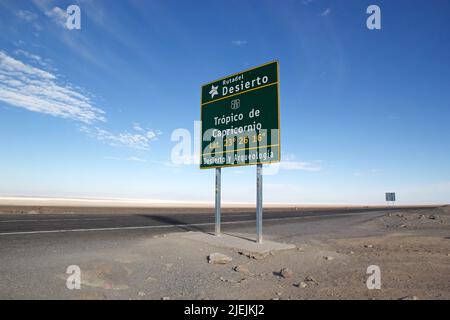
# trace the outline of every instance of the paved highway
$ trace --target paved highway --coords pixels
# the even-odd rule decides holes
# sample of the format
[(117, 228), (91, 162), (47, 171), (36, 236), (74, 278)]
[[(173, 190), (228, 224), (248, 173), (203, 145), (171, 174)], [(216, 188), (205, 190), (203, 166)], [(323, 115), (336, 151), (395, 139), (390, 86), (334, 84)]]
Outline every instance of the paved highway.
[[(210, 231), (214, 225), (214, 214), (186, 214), (155, 213), (141, 214), (112, 214), (35, 214), (28, 215), (6, 214), (0, 215), (0, 237), (16, 235), (80, 232), (97, 232), (136, 230), (146, 230), (159, 233), (163, 232), (189, 230), (198, 231)], [(328, 219), (356, 215), (363, 215), (380, 210), (378, 209), (326, 209), (322, 210), (306, 211), (268, 212), (264, 213), (264, 224), (280, 223), (305, 219), (311, 220), (318, 219)], [(255, 224), (255, 212), (242, 212), (240, 213), (226, 213), (222, 215), (222, 223), (224, 227), (251, 224)]]

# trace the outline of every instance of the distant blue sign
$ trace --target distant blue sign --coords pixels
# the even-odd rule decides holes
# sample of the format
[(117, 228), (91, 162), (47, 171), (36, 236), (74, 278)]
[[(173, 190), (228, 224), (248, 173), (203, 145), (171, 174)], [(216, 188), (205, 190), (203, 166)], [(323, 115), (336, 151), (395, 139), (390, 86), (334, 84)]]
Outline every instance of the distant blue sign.
[(396, 194), (392, 192), (388, 192), (387, 194), (386, 192), (386, 201), (389, 202), (395, 202), (396, 200)]

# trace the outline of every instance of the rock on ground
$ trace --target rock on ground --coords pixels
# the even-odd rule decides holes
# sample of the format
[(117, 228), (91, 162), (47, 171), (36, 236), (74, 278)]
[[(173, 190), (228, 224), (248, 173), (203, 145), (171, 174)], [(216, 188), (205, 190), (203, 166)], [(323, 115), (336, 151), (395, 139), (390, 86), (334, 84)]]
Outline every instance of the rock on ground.
[(219, 253), (213, 253), (208, 256), (208, 262), (211, 264), (226, 264), (232, 261), (232, 258), (223, 254)]
[(288, 268), (283, 268), (282, 270), (281, 268), (280, 275), (284, 278), (292, 278), (294, 275), (292, 271)]
[(249, 269), (247, 265), (238, 265), (234, 267), (233, 270), (237, 272), (244, 273), (249, 273)]

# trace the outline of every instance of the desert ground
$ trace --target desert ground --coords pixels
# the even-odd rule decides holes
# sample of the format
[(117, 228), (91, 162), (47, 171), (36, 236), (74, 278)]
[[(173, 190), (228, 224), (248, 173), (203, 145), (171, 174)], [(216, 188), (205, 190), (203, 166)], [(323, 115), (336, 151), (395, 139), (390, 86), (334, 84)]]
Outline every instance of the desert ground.
[[(92, 231), (51, 232), (56, 215), (69, 218), (110, 217), (111, 208), (94, 208), (89, 212), (84, 208), (3, 206), (0, 210), (0, 227), (5, 228), (0, 234), (0, 299), (260, 299), (278, 300), (291, 299), (450, 299), (450, 206), (415, 208), (369, 208), (365, 211), (352, 211), (342, 214), (333, 214), (349, 208), (308, 208), (309, 214), (304, 214), (305, 208), (267, 208), (268, 220), (264, 222), (264, 239), (296, 245), (294, 249), (279, 251), (256, 255), (236, 249), (217, 246), (189, 239), (186, 235), (194, 232), (206, 233), (214, 231), (211, 209), (163, 208), (157, 214), (171, 216), (172, 221), (184, 221), (186, 212), (203, 216), (201, 223), (179, 223), (164, 227), (137, 228), (129, 227), (129, 217), (154, 210), (142, 208), (123, 208), (119, 210), (123, 220), (112, 218), (117, 228), (107, 229), (106, 219), (97, 221), (96, 229)], [(248, 239), (254, 236), (254, 222), (244, 218), (223, 225), (223, 233)], [(81, 270), (81, 290), (69, 290), (66, 286), (68, 265), (78, 265)], [(379, 266), (381, 273), (381, 289), (368, 289), (366, 282), (369, 276), (366, 269), (372, 265)], [(248, 214), (249, 209), (227, 208), (223, 214), (223, 218)], [(219, 253), (228, 257), (224, 264), (210, 263), (207, 257), (213, 253)], [(271, 219), (287, 211), (285, 219)], [(16, 227), (14, 233), (5, 229), (12, 224)], [(31, 229), (19, 223), (23, 218)], [(84, 228), (90, 224), (85, 220)]]

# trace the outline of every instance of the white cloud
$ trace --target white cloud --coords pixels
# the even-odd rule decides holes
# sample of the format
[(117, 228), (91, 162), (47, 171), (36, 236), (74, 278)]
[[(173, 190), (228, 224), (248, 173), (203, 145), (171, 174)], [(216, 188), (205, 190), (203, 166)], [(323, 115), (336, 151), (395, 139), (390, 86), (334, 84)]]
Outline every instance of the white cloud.
[(247, 40), (233, 40), (232, 43), (234, 46), (243, 46), (247, 44), (248, 43)]
[(119, 133), (113, 133), (109, 131), (96, 127), (80, 126), (80, 131), (98, 140), (106, 143), (111, 146), (118, 147), (124, 147), (141, 150), (148, 150), (150, 147), (150, 142), (157, 139), (157, 136), (162, 133), (152, 130), (144, 130), (143, 132), (136, 130), (131, 133), (126, 131)]
[(304, 171), (313, 172), (321, 171), (322, 168), (317, 164), (321, 161), (309, 162), (301, 161), (297, 161), (295, 156), (292, 154), (285, 154), (282, 158), (279, 164), (278, 164), (280, 169), (289, 170), (300, 170)]
[(19, 10), (15, 12), (16, 17), (27, 22), (31, 22), (35, 21), (38, 17), (37, 14), (27, 10)]
[(327, 16), (331, 13), (331, 9), (329, 8), (325, 9), (321, 14), (320, 12), (319, 16), (323, 17)]
[(105, 159), (120, 161), (124, 161), (139, 162), (147, 162), (147, 160), (138, 157), (132, 156), (126, 158), (112, 157), (105, 157)]
[(64, 29), (66, 26), (67, 15), (66, 11), (58, 7), (55, 7), (50, 10), (46, 10), (44, 13), (49, 17), (52, 18), (55, 23), (63, 27)]
[(30, 53), (27, 51), (20, 49), (19, 49), (14, 52), (17, 55), (22, 56), (28, 59), (29, 60), (34, 62), (38, 64), (43, 67), (47, 67), (48, 65), (44, 60), (44, 59), (37, 55)]
[(38, 23), (38, 18), (39, 18), (38, 14), (35, 13), (27, 10), (19, 10), (14, 12), (15, 16), (19, 19), (25, 22), (30, 24), (34, 28), (36, 32), (38, 32), (42, 30), (42, 26)]
[(147, 160), (139, 158), (139, 157), (132, 156), (124, 159), (127, 161), (143, 162), (147, 162)]
[(90, 98), (72, 86), (67, 84), (61, 84), (55, 75), (45, 70), (32, 66), (14, 58), (0, 50), (0, 100), (13, 106), (58, 117), (66, 118), (87, 123), (91, 123), (97, 121), (106, 121), (104, 115), (104, 111), (94, 106)]
[[(99, 121), (106, 122), (106, 115), (103, 110), (94, 106), (89, 94), (84, 93), (82, 89), (69, 84), (61, 84), (56, 75), (41, 68), (35, 67), (12, 57), (0, 50), (0, 100), (10, 105), (32, 111), (82, 122), (86, 124), (92, 124)], [(158, 130), (146, 129), (137, 123), (133, 123), (133, 132), (113, 133), (99, 127), (83, 125), (79, 130), (112, 146), (121, 146), (134, 149), (149, 150), (150, 142), (155, 140), (163, 133)], [(15, 50), (17, 54), (44, 65), (46, 61), (39, 56), (23, 50)], [(127, 161), (143, 161), (136, 157), (129, 157)]]
[(139, 123), (134, 123), (133, 125), (133, 129), (136, 131), (140, 132), (144, 132), (145, 130), (141, 127)]
[(308, 162), (290, 161), (281, 161), (280, 164), (280, 169), (289, 170), (300, 170), (304, 171), (313, 172), (321, 171), (321, 167), (320, 167), (313, 163)]

